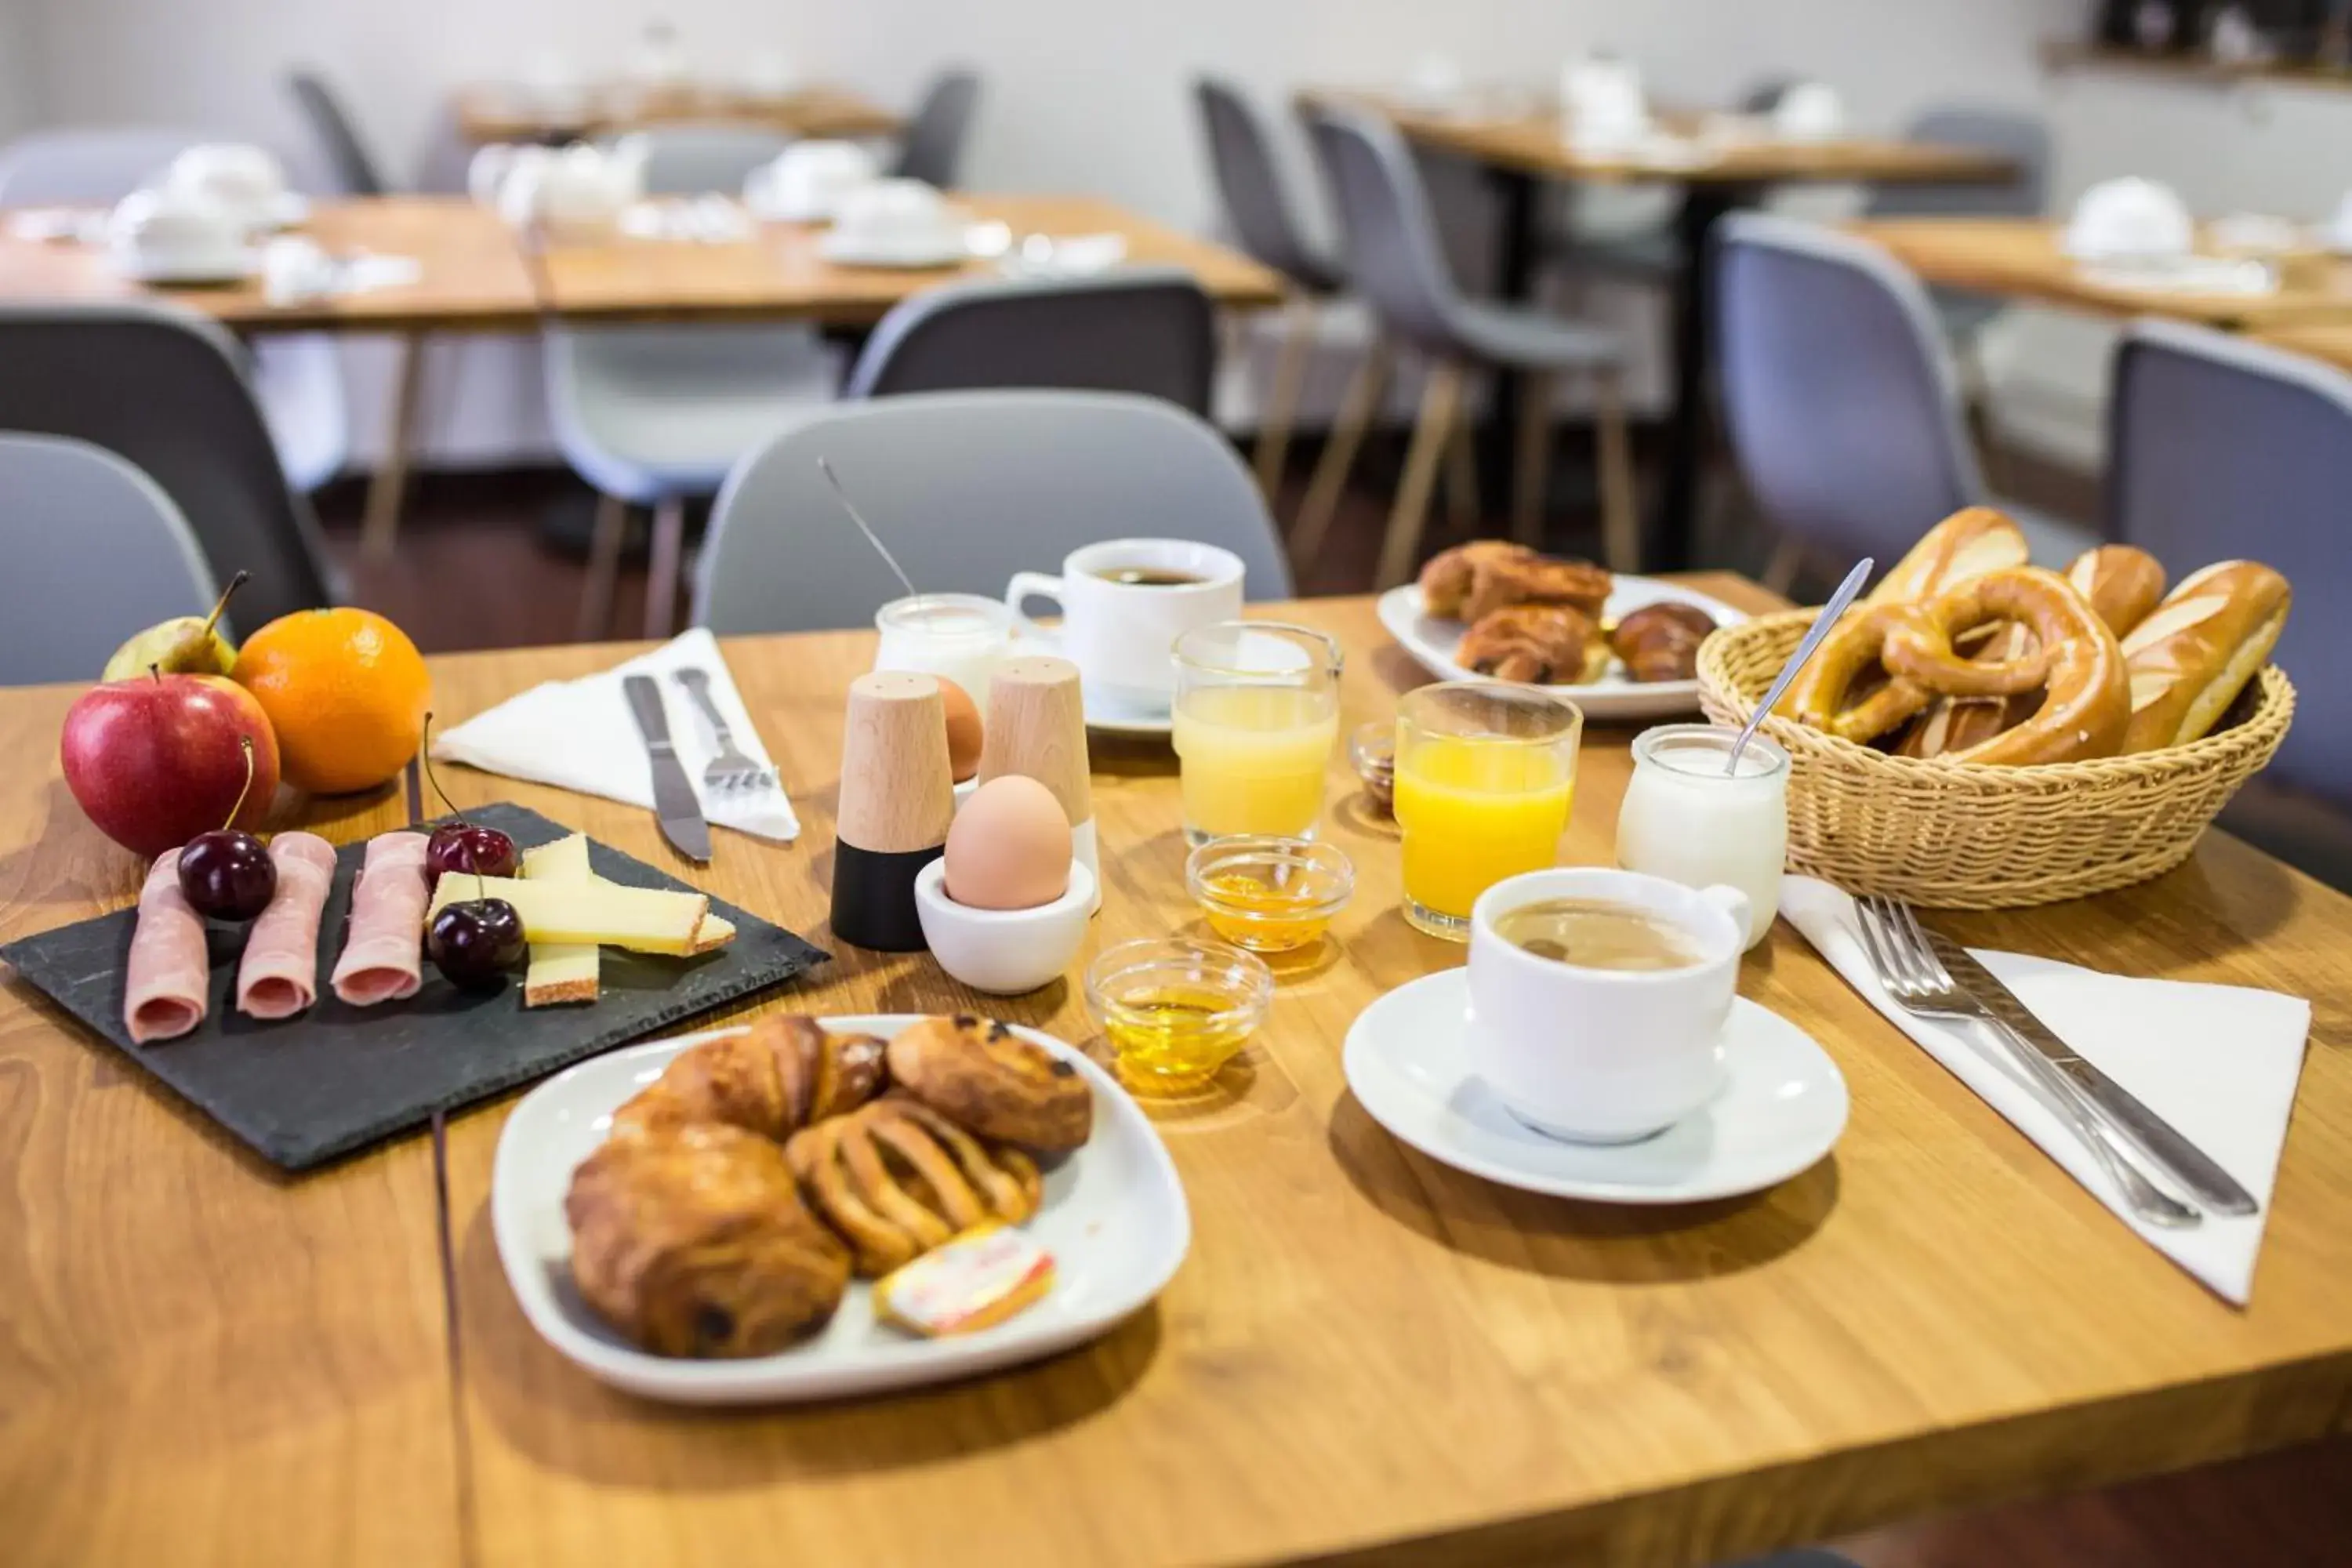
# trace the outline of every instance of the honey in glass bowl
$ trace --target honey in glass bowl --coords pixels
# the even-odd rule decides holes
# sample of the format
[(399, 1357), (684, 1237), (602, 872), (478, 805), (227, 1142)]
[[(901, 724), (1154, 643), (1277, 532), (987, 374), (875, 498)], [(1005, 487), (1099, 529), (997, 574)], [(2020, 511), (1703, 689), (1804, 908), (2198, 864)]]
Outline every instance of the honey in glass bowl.
[(1335, 846), (1298, 837), (1274, 836), (1238, 836), (1214, 839), (1194, 850), (1187, 860), (1187, 887), (1218, 937), (1255, 952), (1287, 952), (1318, 942), (1352, 895), (1354, 875), (1351, 861)]
[(1105, 952), (1087, 969), (1085, 994), (1112, 1047), (1119, 1077), (1129, 1088), (1142, 1094), (1181, 1094), (1199, 1089), (1237, 1054), (1266, 1016), (1274, 989), (1273, 973), (1255, 955), (1223, 944), (1177, 940), (1150, 940), (1124, 943)]

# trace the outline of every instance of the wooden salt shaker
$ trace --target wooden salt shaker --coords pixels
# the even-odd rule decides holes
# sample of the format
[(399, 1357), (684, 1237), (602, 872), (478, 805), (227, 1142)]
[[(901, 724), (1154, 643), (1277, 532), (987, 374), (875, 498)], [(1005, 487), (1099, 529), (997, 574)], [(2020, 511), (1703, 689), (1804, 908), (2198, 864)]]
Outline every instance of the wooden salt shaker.
[(919, 870), (941, 855), (955, 805), (940, 684), (929, 675), (877, 671), (858, 677), (850, 685), (845, 727), (831, 907), (833, 932), (845, 943), (885, 952), (918, 951), (926, 946), (912, 890)]
[(982, 783), (1005, 774), (1024, 774), (1044, 784), (1065, 811), (1073, 827), (1074, 858), (1094, 874), (1097, 892), (1088, 913), (1098, 910), (1101, 903), (1099, 858), (1079, 670), (1071, 661), (1054, 656), (1027, 656), (1005, 661), (996, 668), (989, 688), (979, 780)]

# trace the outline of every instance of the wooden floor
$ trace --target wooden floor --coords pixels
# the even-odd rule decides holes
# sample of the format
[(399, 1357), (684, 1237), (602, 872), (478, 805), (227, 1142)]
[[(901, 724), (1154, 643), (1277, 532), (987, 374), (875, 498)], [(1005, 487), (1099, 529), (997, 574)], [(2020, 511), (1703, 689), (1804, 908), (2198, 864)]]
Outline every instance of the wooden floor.
[[(1866, 1568), (2311, 1568), (2352, 1563), (2352, 1436), (2325, 1445), (2108, 1489), (1942, 1520), (1918, 1521), (1833, 1544)], [(350, 573), (354, 599), (394, 618), (428, 652), (551, 643), (572, 638), (585, 571), (579, 557), (546, 542), (562, 524), (585, 525), (590, 497), (568, 475), (428, 478), (414, 495), (393, 560), (370, 563), (357, 551), (360, 488), (345, 482), (320, 497), (334, 559)], [(1328, 544), (1298, 584), (1306, 595), (1368, 590), (1396, 454), (1368, 452), (1366, 480), (1345, 500)], [(2016, 460), (2003, 466), (2011, 493), (2053, 512), (2088, 518), (2095, 499), (2081, 481)], [(1734, 508), (1707, 563), (1753, 570), (1769, 543), (1739, 526)], [(643, 565), (631, 562), (614, 609), (614, 635), (634, 636), (643, 616)], [(1555, 547), (1591, 551), (1591, 518), (1561, 516)], [(1305, 457), (1278, 511), (1286, 518), (1303, 484)]]

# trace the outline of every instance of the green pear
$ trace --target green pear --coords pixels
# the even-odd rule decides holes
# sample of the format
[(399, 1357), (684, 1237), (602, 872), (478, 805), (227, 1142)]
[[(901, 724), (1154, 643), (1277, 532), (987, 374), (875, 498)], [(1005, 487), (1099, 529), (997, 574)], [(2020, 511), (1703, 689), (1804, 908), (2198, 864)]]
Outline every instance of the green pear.
[(249, 574), (240, 570), (232, 580), (207, 617), (180, 616), (146, 628), (122, 644), (108, 660), (101, 677), (106, 681), (124, 680), (152, 670), (166, 674), (227, 676), (236, 660), (237, 649), (217, 628), (229, 599)]

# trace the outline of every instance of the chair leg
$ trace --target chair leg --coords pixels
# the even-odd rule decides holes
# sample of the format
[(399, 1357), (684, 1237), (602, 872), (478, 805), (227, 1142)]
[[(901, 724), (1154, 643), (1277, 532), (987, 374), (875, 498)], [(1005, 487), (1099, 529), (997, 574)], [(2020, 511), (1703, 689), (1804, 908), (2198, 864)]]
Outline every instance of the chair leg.
[(1953, 345), (1954, 359), (1962, 401), (1963, 418), (1987, 487), (1995, 495), (2007, 493), (2005, 466), (1990, 419), (1990, 388), (1977, 334), (1971, 333), (1958, 339)]
[(682, 498), (667, 497), (656, 502), (654, 509), (646, 600), (644, 619), (644, 635), (650, 639), (669, 637), (675, 616), (684, 546), (685, 504)]
[(628, 507), (621, 499), (608, 494), (598, 497), (587, 566), (587, 579), (583, 590), (576, 630), (578, 641), (599, 641), (608, 637), (620, 560), (627, 531)]
[(1594, 376), (1597, 443), (1604, 552), (1612, 571), (1631, 573), (1640, 570), (1640, 528), (1634, 474), (1620, 371), (1609, 367)]
[(1782, 533), (1779, 537), (1760, 579), (1761, 584), (1769, 591), (1783, 598), (1789, 597), (1804, 562), (1804, 548), (1793, 534)]
[(1430, 367), (1419, 415), (1376, 569), (1375, 588), (1381, 591), (1405, 581), (1414, 569), (1438, 468), (1460, 405), (1465, 373), (1459, 365), (1441, 360)]
[(379, 466), (372, 479), (365, 500), (362, 532), (362, 554), (369, 561), (386, 561), (392, 556), (404, 499), (405, 487), (415, 450), (425, 355), (421, 334), (408, 333), (398, 339), (396, 380)]
[(1302, 567), (1312, 560), (1323, 542), (1367, 427), (1380, 407), (1391, 368), (1391, 353), (1385, 341), (1376, 338), (1369, 345), (1351, 380), (1296, 521), (1290, 548), (1294, 565)]
[(1483, 510), (1478, 483), (1475, 430), (1469, 419), (1455, 420), (1445, 448), (1445, 486), (1449, 526), (1454, 531), (1475, 537), (1480, 530)]
[(1550, 406), (1554, 378), (1549, 374), (1530, 372), (1523, 374), (1518, 422), (1516, 438), (1512, 524), (1513, 537), (1522, 544), (1538, 548), (1544, 542), (1553, 434)]
[(1316, 341), (1315, 301), (1302, 293), (1291, 297), (1285, 308), (1283, 333), (1265, 404), (1262, 409), (1255, 464), (1258, 482), (1270, 510), (1275, 504), (1285, 468), (1305, 374)]

